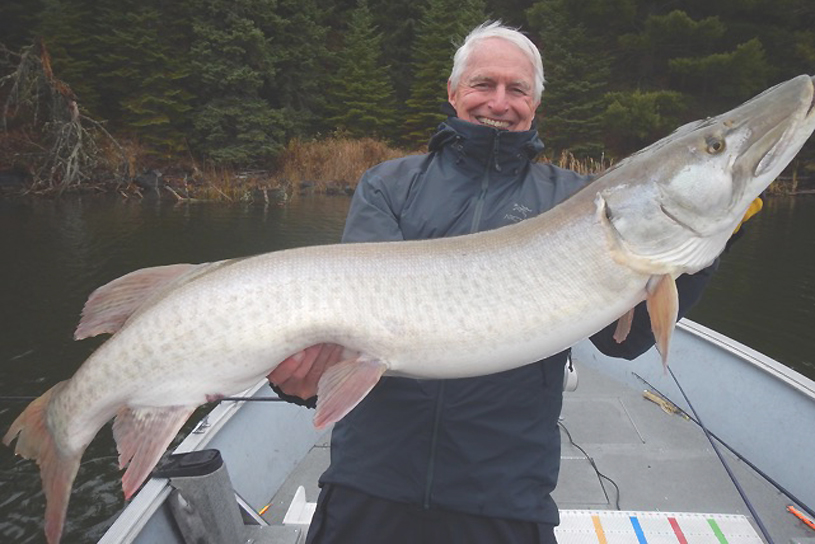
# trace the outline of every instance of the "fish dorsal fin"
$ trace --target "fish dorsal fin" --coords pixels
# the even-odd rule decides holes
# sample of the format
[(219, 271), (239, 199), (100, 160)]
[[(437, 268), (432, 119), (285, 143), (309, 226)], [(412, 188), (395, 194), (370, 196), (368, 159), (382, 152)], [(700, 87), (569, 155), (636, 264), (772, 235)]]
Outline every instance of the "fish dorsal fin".
[(196, 407), (182, 406), (139, 408), (122, 407), (118, 412), (113, 423), (113, 432), (119, 454), (119, 469), (128, 468), (122, 478), (122, 484), (124, 495), (128, 499), (135, 493), (153, 469), (179, 430), (194, 411)]
[(314, 424), (316, 428), (321, 429), (341, 419), (359, 403), (377, 383), (387, 368), (386, 364), (378, 360), (368, 358), (363, 355), (355, 358), (342, 361), (331, 366), (325, 371), (318, 383), (318, 397)]
[(651, 322), (652, 329), (656, 342), (656, 346), (662, 357), (663, 364), (667, 369), (667, 359), (670, 341), (678, 316), (678, 294), (675, 282), (671, 275), (666, 274), (659, 276), (654, 276), (650, 279), (646, 288), (647, 294), (647, 307)]
[(81, 319), (74, 334), (74, 339), (79, 340), (105, 333), (116, 333), (131, 315), (158, 291), (195, 269), (207, 265), (175, 264), (137, 270), (114, 280), (96, 289), (89, 297), (84, 306)]

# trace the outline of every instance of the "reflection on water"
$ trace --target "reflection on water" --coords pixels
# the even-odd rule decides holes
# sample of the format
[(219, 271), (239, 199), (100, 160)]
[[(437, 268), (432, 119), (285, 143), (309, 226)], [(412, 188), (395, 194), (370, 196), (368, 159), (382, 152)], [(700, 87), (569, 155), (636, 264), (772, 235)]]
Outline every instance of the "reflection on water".
[(723, 255), (721, 266), (699, 305), (690, 314), (691, 318), (770, 356), (815, 380), (815, 245), (815, 197), (773, 198), (767, 200), (764, 210), (747, 224), (745, 236), (734, 244), (731, 251)]
[[(73, 342), (72, 334), (87, 295), (96, 287), (137, 268), (179, 262), (206, 262), (296, 246), (338, 242), (350, 200), (342, 197), (304, 197), (283, 207), (209, 204), (177, 205), (155, 202), (132, 202), (100, 197), (30, 202), (0, 202), (0, 246), (5, 264), (0, 271), (0, 396), (39, 394), (58, 381), (69, 377), (102, 339)], [(815, 221), (815, 199), (771, 199), (762, 213), (748, 224), (747, 233), (722, 260), (722, 264), (702, 303), (691, 313), (692, 318), (765, 353), (815, 378), (813, 326), (815, 322)], [(85, 453), (70, 505), (64, 542), (96, 542), (123, 504), (111, 433), (106, 427)], [(9, 448), (0, 447), (0, 542), (43, 543), (41, 526), (44, 505), (36, 465), (13, 457)], [(0, 432), (4, 432), (25, 404), (0, 403)]]
[[(0, 396), (38, 395), (58, 381), (70, 377), (103, 338), (73, 342), (72, 335), (87, 295), (95, 288), (136, 268), (180, 262), (204, 262), (254, 254), (285, 248), (339, 241), (350, 200), (346, 198), (301, 198), (284, 207), (207, 204), (176, 205), (159, 202), (139, 202), (97, 197), (29, 202), (0, 202), (0, 248), (5, 266), (0, 269)], [(69, 507), (64, 542), (79, 543), (97, 542), (123, 504), (113, 440), (108, 427), (101, 431), (84, 456)], [(11, 450), (0, 445), (0, 542), (43, 543), (42, 528), (44, 502), (36, 464), (12, 457)], [(0, 434), (4, 432), (25, 404), (0, 402)]]

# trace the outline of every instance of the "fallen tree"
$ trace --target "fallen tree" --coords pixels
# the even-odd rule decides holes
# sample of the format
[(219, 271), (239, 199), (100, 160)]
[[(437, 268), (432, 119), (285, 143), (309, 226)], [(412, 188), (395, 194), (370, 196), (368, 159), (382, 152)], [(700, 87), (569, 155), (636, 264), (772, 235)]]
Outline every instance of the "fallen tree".
[(25, 193), (50, 193), (61, 194), (67, 190), (92, 187), (102, 183), (121, 183), (128, 177), (126, 156), (122, 148), (101, 123), (84, 114), (75, 95), (68, 85), (54, 76), (49, 53), (41, 39), (37, 41), (17, 54), (0, 45), (0, 53), (13, 70), (0, 79), (0, 95), (3, 99), (2, 120), (2, 133), (0, 139), (0, 169), (22, 170), (30, 176), (25, 188)]

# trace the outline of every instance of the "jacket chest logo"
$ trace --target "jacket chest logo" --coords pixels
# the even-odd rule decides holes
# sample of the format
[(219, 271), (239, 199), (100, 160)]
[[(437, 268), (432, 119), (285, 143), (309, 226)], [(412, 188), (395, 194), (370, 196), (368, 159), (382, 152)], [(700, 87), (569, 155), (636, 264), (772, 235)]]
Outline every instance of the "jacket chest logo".
[(510, 212), (507, 213), (503, 218), (513, 223), (517, 223), (526, 219), (532, 214), (532, 210), (526, 206), (516, 203), (512, 207)]

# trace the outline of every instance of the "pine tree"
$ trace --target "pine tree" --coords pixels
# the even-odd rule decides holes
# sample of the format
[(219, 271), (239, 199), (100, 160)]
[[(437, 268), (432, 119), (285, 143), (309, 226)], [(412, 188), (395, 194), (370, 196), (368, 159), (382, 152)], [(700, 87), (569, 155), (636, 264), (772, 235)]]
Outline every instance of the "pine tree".
[(665, 90), (645, 91), (635, 90), (608, 93), (606, 99), (609, 104), (602, 116), (605, 132), (606, 143), (612, 155), (623, 156), (647, 145), (666, 135), (678, 125), (687, 109), (687, 99), (683, 94), (676, 91)]
[(193, 130), (191, 136), (196, 150), (215, 163), (246, 166), (268, 162), (285, 146), (286, 130), (290, 124), (283, 112), (270, 106), (261, 96), (261, 89), (270, 85), (275, 75), (275, 54), (271, 46), (269, 36), (279, 24), (275, 10), (277, 6), (274, 0), (206, 0), (200, 3), (193, 22), (193, 41), (191, 49), (191, 65), (197, 97), (197, 105), (192, 117)]
[(702, 101), (712, 94), (716, 99), (709, 101), (715, 104), (722, 102), (725, 108), (726, 104), (745, 100), (767, 87), (770, 68), (767, 62), (762, 43), (755, 38), (737, 46), (732, 52), (716, 53), (699, 57), (669, 59), (668, 66), (670, 73), (679, 79), (677, 87), (693, 94)]
[(269, 48), (273, 53), (273, 77), (267, 79), (259, 94), (272, 108), (281, 112), (287, 119), (287, 137), (300, 136), (311, 134), (323, 128), (322, 123), (318, 116), (324, 108), (326, 62), (328, 55), (326, 44), (327, 26), (322, 22), (325, 16), (315, 0), (276, 0), (263, 9), (275, 4), (274, 17), (270, 17), (267, 24), (260, 26), (266, 34)]
[(184, 82), (190, 75), (184, 64), (188, 53), (174, 48), (169, 38), (175, 34), (178, 20), (169, 18), (160, 3), (154, 0), (136, 2), (129, 0), (104, 11), (103, 15), (106, 26), (113, 31), (98, 38), (103, 41), (106, 53), (100, 57), (100, 80), (104, 86), (106, 96), (115, 100), (108, 114), (117, 120), (116, 125), (121, 130), (130, 132), (149, 147), (149, 153), (170, 156), (186, 148), (185, 131), (188, 127), (187, 114), (191, 109), (192, 94), (185, 89)]
[(369, 0), (368, 4), (374, 20), (374, 24), (380, 32), (382, 37), (382, 62), (388, 65), (390, 70), (390, 78), (393, 83), (397, 103), (403, 104), (409, 97), (412, 80), (411, 48), (409, 44), (414, 44), (417, 25), (422, 13), (424, 2), (419, 1), (411, 2), (395, 2), (391, 0)]
[(453, 56), (457, 47), (471, 30), (485, 20), (483, 0), (468, 0), (456, 2), (449, 0), (429, 0), (418, 26), (413, 52), (414, 79), (411, 86), (410, 97), (406, 102), (407, 109), (404, 121), (403, 140), (410, 145), (417, 146), (424, 144), (440, 122), (444, 120), (445, 116), (440, 109), (447, 99), (446, 83), (451, 72)]
[(694, 20), (685, 11), (675, 10), (665, 15), (656, 13), (648, 16), (644, 21), (642, 30), (621, 36), (619, 42), (626, 55), (636, 59), (636, 63), (633, 67), (636, 71), (635, 80), (646, 84), (641, 86), (665, 88), (672, 84), (668, 67), (670, 59), (700, 57), (717, 51), (727, 29), (717, 17), (709, 17), (699, 20)]
[(540, 131), (547, 146), (547, 154), (556, 157), (566, 150), (579, 158), (592, 157), (599, 160), (604, 152), (604, 138), (603, 115), (610, 71), (610, 60), (604, 52), (601, 41), (590, 33), (580, 20), (572, 20), (566, 0), (556, 0), (545, 2), (540, 2), (526, 13), (531, 27), (540, 34), (547, 83), (541, 106), (543, 113)]
[(97, 36), (104, 32), (99, 23), (99, 15), (97, 3), (92, 0), (48, 0), (46, 9), (42, 16), (38, 32), (49, 52), (53, 63), (53, 70), (57, 77), (69, 85), (76, 97), (81, 108), (93, 116), (101, 116), (103, 95), (98, 84), (99, 71), (97, 66), (99, 55)]
[(0, 5), (0, 44), (12, 51), (16, 52), (25, 46), (31, 45), (35, 37), (40, 15), (44, 8), (44, 0), (4, 0)]
[(381, 66), (379, 62), (382, 38), (373, 25), (373, 17), (365, 0), (358, 0), (357, 6), (351, 13), (344, 46), (336, 55), (336, 73), (329, 81), (327, 110), (331, 126), (354, 137), (377, 136), (382, 137), (392, 133), (395, 128), (395, 98), (387, 66)]

